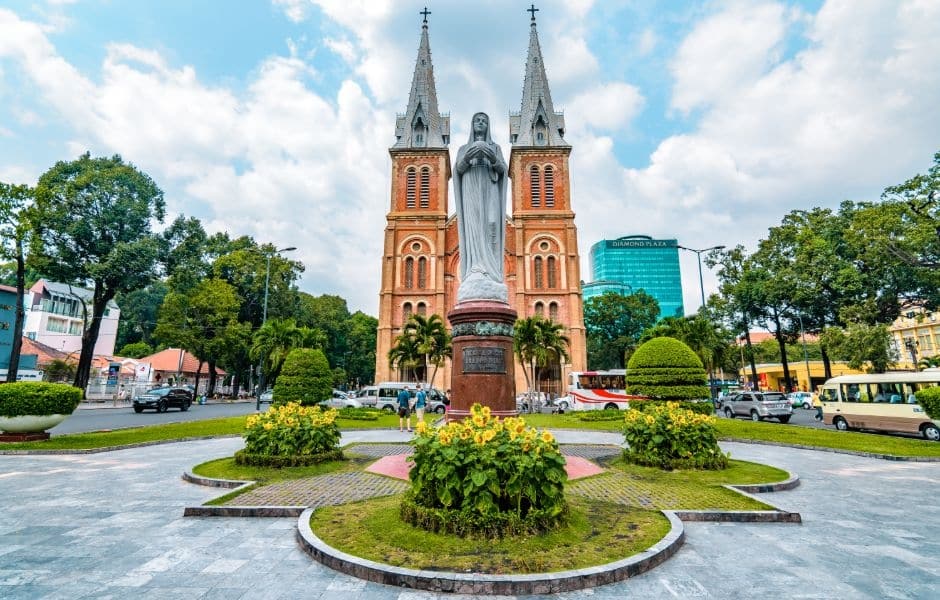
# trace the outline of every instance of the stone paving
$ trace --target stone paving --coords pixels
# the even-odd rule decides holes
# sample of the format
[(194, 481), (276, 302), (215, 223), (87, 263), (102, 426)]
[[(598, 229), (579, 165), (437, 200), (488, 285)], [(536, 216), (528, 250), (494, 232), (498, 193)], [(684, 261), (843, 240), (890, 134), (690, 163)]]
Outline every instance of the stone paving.
[[(259, 599), (292, 598), (378, 600), (444, 599), (448, 596), (402, 589), (361, 581), (335, 572), (311, 560), (295, 542), (296, 518), (183, 518), (182, 508), (214, 498), (220, 491), (186, 483), (179, 475), (201, 461), (230, 455), (242, 445), (239, 439), (216, 439), (88, 455), (0, 456), (0, 495), (5, 501), (0, 516), (0, 598), (192, 598)], [(799, 474), (803, 484), (794, 490), (767, 495), (767, 500), (784, 509), (803, 513), (804, 524), (686, 523), (686, 543), (672, 559), (641, 576), (611, 585), (556, 596), (561, 599), (668, 598), (809, 598), (826, 599), (935, 598), (940, 577), (940, 539), (936, 534), (940, 516), (940, 463), (907, 463), (788, 448), (729, 443), (721, 445), (736, 458), (766, 463)], [(619, 444), (617, 434), (558, 431), (555, 436), (564, 443)], [(395, 430), (345, 433), (343, 442), (403, 442), (408, 439)]]
[(370, 498), (402, 493), (408, 489), (408, 483), (396, 479), (359, 471), (329, 474), (269, 484), (251, 490), (238, 496), (226, 504), (242, 506), (295, 506), (318, 507), (342, 504)]

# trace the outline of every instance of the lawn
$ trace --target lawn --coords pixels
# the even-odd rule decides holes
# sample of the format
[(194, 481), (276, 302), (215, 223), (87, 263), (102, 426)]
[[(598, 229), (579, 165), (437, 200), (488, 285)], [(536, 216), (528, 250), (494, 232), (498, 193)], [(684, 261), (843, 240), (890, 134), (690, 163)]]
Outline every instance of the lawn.
[(403, 522), (399, 517), (400, 495), (318, 509), (311, 518), (311, 526), (314, 532), (329, 545), (351, 554), (386, 564), (413, 569), (429, 569), (462, 572), (499, 573), (535, 573), (568, 570), (603, 564), (636, 554), (658, 542), (669, 530), (669, 521), (660, 512), (626, 508), (620, 505), (581, 498), (570, 498), (571, 516), (567, 524), (552, 532), (537, 536), (513, 537), (496, 540), (466, 539), (448, 535), (432, 533)]

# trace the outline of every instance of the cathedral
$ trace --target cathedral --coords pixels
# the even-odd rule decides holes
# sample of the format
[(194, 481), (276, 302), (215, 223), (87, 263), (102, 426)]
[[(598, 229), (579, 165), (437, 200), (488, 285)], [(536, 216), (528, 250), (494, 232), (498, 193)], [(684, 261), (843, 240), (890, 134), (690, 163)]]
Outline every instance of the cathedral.
[[(564, 325), (570, 344), (567, 364), (547, 367), (539, 373), (540, 389), (557, 394), (563, 393), (565, 374), (586, 368), (586, 348), (577, 235), (570, 197), (569, 158), (572, 147), (564, 140), (564, 115), (554, 110), (539, 43), (533, 11), (520, 110), (509, 114), (509, 164), (511, 214), (506, 217), (504, 271), (510, 304), (520, 318), (542, 315)], [(451, 176), (450, 117), (439, 113), (429, 42), (428, 23), (425, 14), (407, 108), (396, 120), (395, 142), (391, 149), (391, 193), (384, 238), (376, 360), (376, 381), (408, 380), (410, 375), (389, 367), (388, 352), (411, 314), (438, 315), (447, 323), (447, 313), (455, 306), (460, 270), (457, 223), (448, 203)], [(433, 386), (443, 390), (450, 388), (450, 363), (437, 370)], [(525, 390), (525, 378), (518, 362), (515, 368), (517, 393)], [(434, 373), (429, 374), (418, 373), (423, 381)]]

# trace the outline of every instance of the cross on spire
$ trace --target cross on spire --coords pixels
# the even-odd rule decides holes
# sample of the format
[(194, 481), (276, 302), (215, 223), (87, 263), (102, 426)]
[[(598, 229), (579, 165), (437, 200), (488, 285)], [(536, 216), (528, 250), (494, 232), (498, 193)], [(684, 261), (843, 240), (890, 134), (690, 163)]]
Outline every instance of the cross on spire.
[(419, 14), (423, 15), (423, 23), (427, 24), (428, 23), (427, 16), (432, 13), (425, 6), (423, 11), (419, 11)]
[(535, 8), (534, 4), (531, 4), (530, 8), (525, 11), (531, 13), (531, 21), (534, 23), (536, 19), (535, 17), (535, 13), (539, 11), (539, 9)]

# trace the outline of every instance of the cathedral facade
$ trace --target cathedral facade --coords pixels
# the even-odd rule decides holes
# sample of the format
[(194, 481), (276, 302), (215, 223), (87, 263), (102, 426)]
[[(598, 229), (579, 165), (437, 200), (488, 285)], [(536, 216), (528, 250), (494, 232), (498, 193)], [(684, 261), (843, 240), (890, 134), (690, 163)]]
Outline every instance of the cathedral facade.
[[(543, 369), (539, 376), (541, 390), (562, 393), (565, 373), (586, 368), (586, 348), (577, 235), (571, 203), (569, 169), (570, 146), (564, 139), (564, 115), (554, 111), (533, 17), (531, 27), (520, 111), (509, 114), (510, 146), (509, 166), (511, 214), (506, 217), (504, 272), (510, 304), (521, 318), (540, 315), (564, 325), (570, 344), (570, 360), (562, 366)], [(448, 203), (451, 174), (450, 119), (439, 113), (429, 43), (427, 20), (423, 24), (407, 110), (396, 119), (395, 144), (389, 149), (392, 164), (390, 204), (384, 238), (376, 360), (376, 381), (409, 380), (411, 375), (389, 367), (388, 353), (411, 314), (440, 315), (444, 321), (456, 302), (460, 270), (457, 223)], [(443, 390), (450, 387), (450, 363), (437, 370), (432, 386)], [(517, 392), (525, 391), (525, 379), (520, 364), (515, 367)], [(433, 375), (432, 371), (419, 377), (425, 381)]]

